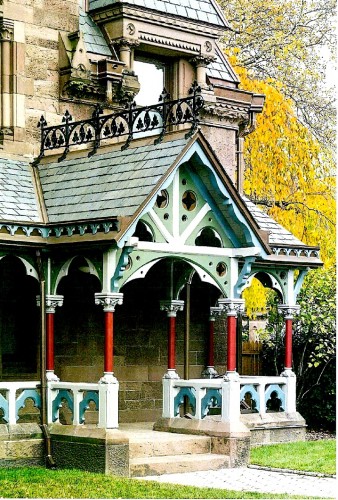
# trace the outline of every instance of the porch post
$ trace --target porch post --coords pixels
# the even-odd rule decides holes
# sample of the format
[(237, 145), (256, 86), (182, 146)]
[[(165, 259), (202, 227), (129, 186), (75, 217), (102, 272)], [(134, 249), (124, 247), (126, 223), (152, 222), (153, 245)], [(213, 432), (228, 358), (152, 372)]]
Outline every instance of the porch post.
[(278, 312), (282, 315), (285, 320), (285, 349), (284, 366), (284, 370), (283, 375), (287, 376), (292, 374), (292, 338), (293, 332), (292, 323), (295, 315), (299, 313), (300, 307), (299, 305), (295, 305), (291, 306), (289, 305), (283, 304), (278, 306)]
[(216, 317), (220, 316), (223, 310), (219, 307), (210, 307), (209, 324), (208, 348), (207, 367), (203, 370), (202, 375), (203, 378), (212, 378), (218, 374), (214, 366), (214, 326)]
[[(45, 299), (46, 309), (46, 380), (51, 382), (55, 382), (59, 381), (59, 379), (54, 372), (54, 362), (55, 358), (54, 351), (54, 323), (55, 313), (56, 307), (60, 307), (63, 305), (63, 301), (64, 297), (61, 295), (55, 295), (47, 294)], [(38, 305), (40, 305), (40, 297), (37, 297)]]
[(168, 368), (167, 372), (163, 378), (179, 378), (179, 377), (176, 371), (176, 315), (178, 311), (182, 311), (184, 307), (184, 301), (180, 300), (168, 300), (160, 302), (160, 309), (167, 312), (168, 322)]
[(114, 313), (116, 305), (121, 305), (123, 302), (123, 293), (95, 293), (95, 305), (103, 305), (104, 315), (104, 332), (105, 336), (104, 347), (104, 375), (99, 382), (105, 384), (114, 383), (117, 381), (114, 375), (113, 341), (114, 329)]
[(232, 373), (238, 375), (236, 369), (236, 352), (237, 344), (236, 340), (237, 320), (237, 313), (244, 310), (244, 300), (235, 298), (224, 298), (218, 300), (219, 306), (221, 310), (226, 312), (227, 316), (227, 376)]

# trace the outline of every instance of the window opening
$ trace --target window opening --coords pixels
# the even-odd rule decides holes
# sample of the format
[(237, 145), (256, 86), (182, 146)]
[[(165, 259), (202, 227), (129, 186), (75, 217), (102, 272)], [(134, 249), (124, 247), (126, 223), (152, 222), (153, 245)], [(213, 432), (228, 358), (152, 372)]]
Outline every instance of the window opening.
[(160, 62), (152, 60), (134, 60), (134, 70), (138, 78), (140, 85), (140, 92), (135, 96), (135, 101), (138, 105), (143, 106), (154, 104), (158, 102), (159, 97), (163, 90), (164, 86), (164, 64)]

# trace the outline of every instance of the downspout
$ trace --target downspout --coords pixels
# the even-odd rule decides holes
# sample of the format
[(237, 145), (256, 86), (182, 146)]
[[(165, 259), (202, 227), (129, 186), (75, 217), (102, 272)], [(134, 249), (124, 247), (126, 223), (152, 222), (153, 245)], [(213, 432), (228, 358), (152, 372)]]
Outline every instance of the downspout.
[(40, 364), (41, 397), (41, 423), (40, 425), (43, 435), (45, 447), (45, 455), (46, 467), (52, 469), (56, 469), (56, 465), (51, 453), (51, 438), (47, 423), (47, 390), (46, 367), (46, 302), (45, 287), (46, 285), (40, 250), (36, 250), (37, 265), (40, 288)]

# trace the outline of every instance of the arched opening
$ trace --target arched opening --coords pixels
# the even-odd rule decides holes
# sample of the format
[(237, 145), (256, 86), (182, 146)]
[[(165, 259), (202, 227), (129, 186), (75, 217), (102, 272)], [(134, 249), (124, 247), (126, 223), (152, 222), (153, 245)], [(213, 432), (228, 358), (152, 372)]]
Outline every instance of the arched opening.
[(7, 255), (0, 260), (0, 377), (6, 379), (19, 379), (36, 378), (38, 370), (39, 320), (39, 309), (36, 302), (36, 297), (39, 293), (39, 285), (36, 279), (26, 274), (26, 268), (19, 258)]
[(198, 235), (195, 241), (196, 246), (203, 246), (216, 247), (220, 248), (223, 246), (221, 237), (220, 236), (213, 228), (207, 227), (201, 230)]
[[(192, 276), (190, 298), (189, 378), (199, 378), (206, 365), (208, 342), (208, 324), (210, 307), (215, 305), (220, 294), (219, 290), (209, 283), (202, 282), (198, 275), (188, 263), (182, 260), (166, 258), (159, 261), (150, 269), (144, 278), (131, 280), (120, 289), (124, 294), (123, 305), (116, 307), (114, 344), (115, 374), (120, 384), (119, 399), (119, 417), (121, 422), (140, 421), (154, 421), (162, 415), (162, 379), (167, 370), (168, 356), (167, 315), (160, 308), (160, 301), (170, 298), (171, 291), (174, 298), (186, 301), (186, 280)], [(176, 369), (180, 377), (184, 378), (184, 348), (186, 325), (186, 310), (177, 313), (176, 322)], [(225, 343), (216, 355), (225, 361)]]
[(72, 260), (68, 270), (68, 274), (61, 279), (57, 288), (57, 293), (64, 296), (63, 307), (56, 307), (55, 318), (55, 371), (61, 380), (97, 382), (102, 375), (103, 365), (103, 354), (104, 336), (102, 308), (95, 305), (95, 293), (101, 291), (101, 285), (99, 279), (91, 273), (87, 261), (83, 257), (78, 257)]
[(268, 334), (268, 318), (271, 307), (276, 308), (277, 303), (282, 302), (282, 291), (276, 278), (265, 272), (259, 272), (250, 278), (250, 285), (245, 288), (242, 295), (245, 300), (245, 311), (242, 317), (238, 334), (238, 362), (239, 372), (243, 375), (263, 375), (263, 343)]

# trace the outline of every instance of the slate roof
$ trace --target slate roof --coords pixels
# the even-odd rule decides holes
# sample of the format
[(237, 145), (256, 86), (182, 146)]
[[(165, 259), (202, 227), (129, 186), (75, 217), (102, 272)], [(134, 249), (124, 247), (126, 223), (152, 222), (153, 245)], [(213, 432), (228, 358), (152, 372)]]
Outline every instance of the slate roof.
[(0, 158), (0, 221), (27, 222), (40, 222), (40, 215), (37, 202), (36, 193), (34, 187), (32, 172), (29, 163), (18, 161)]
[(240, 82), (236, 74), (222, 52), (220, 48), (216, 45), (215, 57), (216, 55), (216, 60), (207, 66), (207, 74), (209, 77), (230, 81)]
[[(228, 24), (216, 2), (212, 0), (119, 0), (119, 2), (146, 8), (168, 14), (175, 15), (197, 21), (200, 21), (226, 28)], [(90, 10), (94, 10), (112, 5), (118, 2), (118, 0), (89, 0), (89, 6)]]
[(81, 158), (65, 160), (61, 163), (50, 163), (39, 166), (40, 178), (49, 222), (56, 223), (111, 217), (117, 216), (121, 217), (132, 216), (155, 187), (157, 183), (173, 163), (188, 141), (187, 139), (177, 139), (154, 146), (152, 137), (147, 145), (125, 150), (115, 149), (106, 153), (98, 153), (90, 158), (85, 157)]
[(108, 57), (111, 57), (112, 55), (111, 51), (100, 29), (96, 24), (91, 18), (89, 14), (85, 12), (80, 8), (79, 11), (79, 28), (83, 35), (83, 39), (86, 47), (87, 52), (90, 52)]
[(242, 198), (249, 211), (259, 227), (261, 229), (269, 233), (269, 245), (274, 246), (282, 245), (295, 246), (307, 246), (297, 238), (289, 231), (279, 224), (265, 213), (252, 202), (246, 196), (242, 196)]

